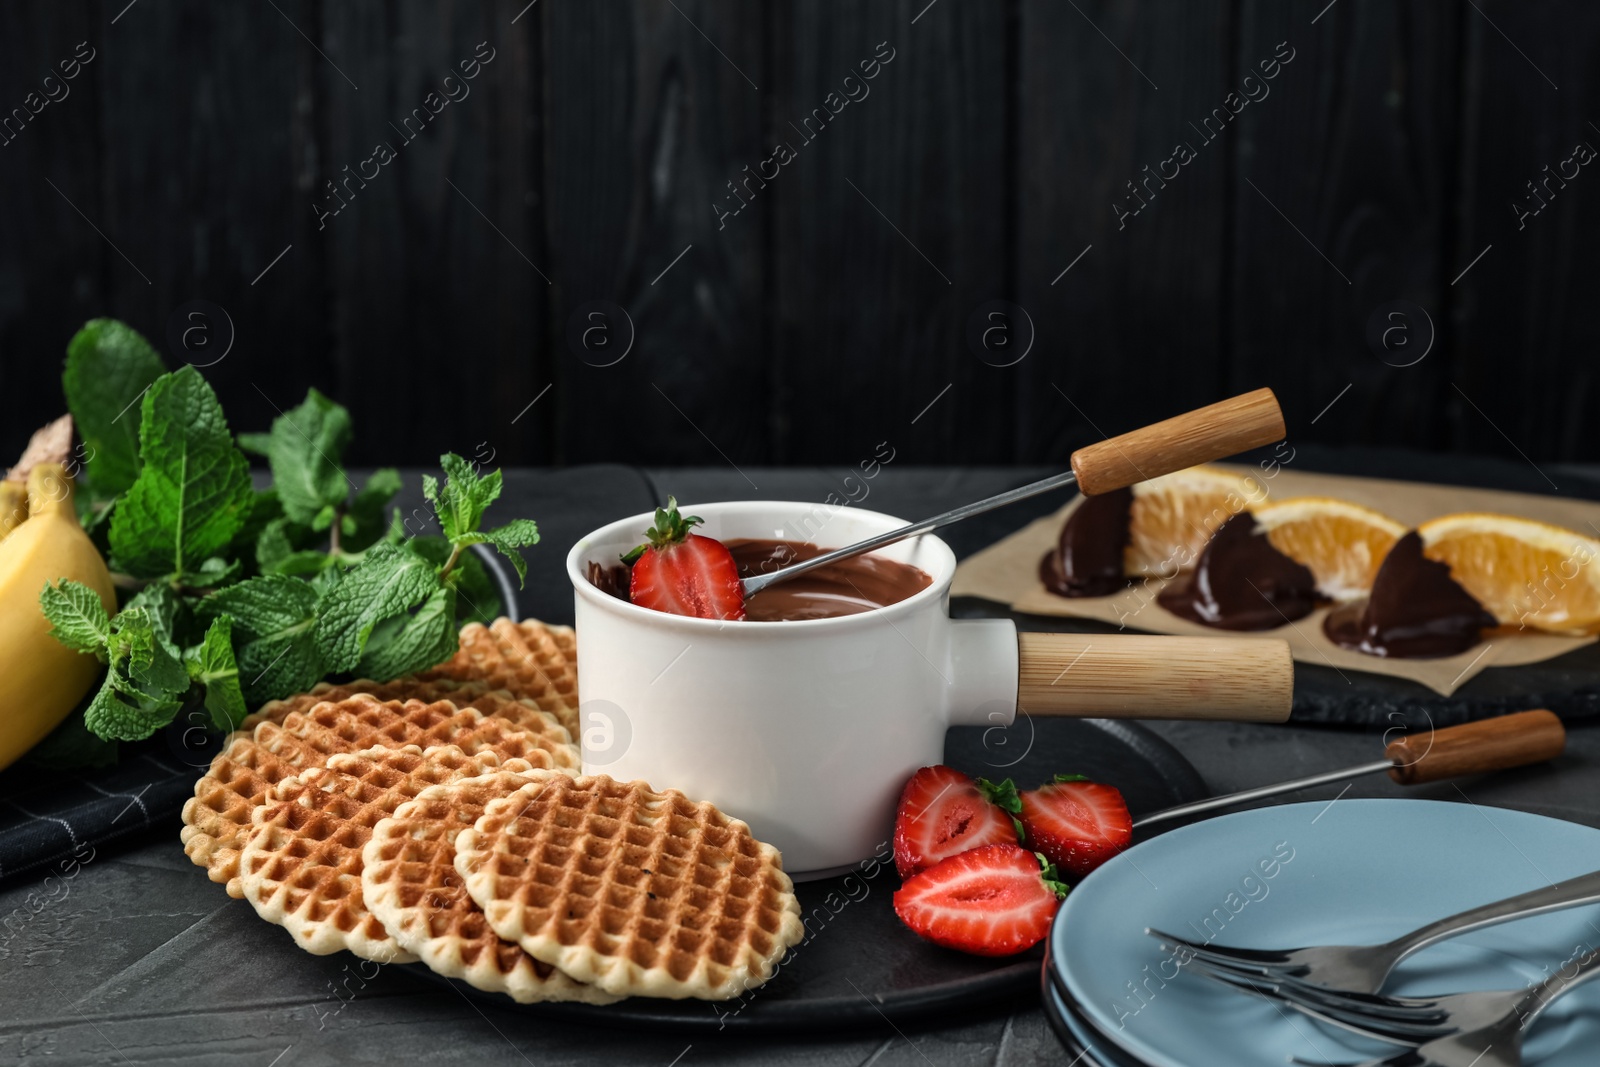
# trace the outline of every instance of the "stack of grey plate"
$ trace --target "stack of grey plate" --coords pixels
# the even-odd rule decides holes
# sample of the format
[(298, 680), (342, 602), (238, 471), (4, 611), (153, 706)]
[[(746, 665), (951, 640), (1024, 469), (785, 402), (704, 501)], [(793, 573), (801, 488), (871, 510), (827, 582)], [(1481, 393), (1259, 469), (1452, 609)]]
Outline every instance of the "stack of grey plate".
[[(1072, 1059), (1085, 1067), (1280, 1067), (1291, 1060), (1351, 1064), (1401, 1053), (1405, 1049), (1326, 1025), (1273, 1000), (1206, 980), (1182, 955), (1145, 933), (1149, 927), (1211, 945), (1263, 949), (1382, 943), (1447, 916), (1589, 873), (1600, 864), (1600, 829), (1516, 811), (1432, 800), (1343, 800), (1267, 807), (1197, 822), (1143, 842), (1098, 869), (1069, 893), (1052, 928), (1041, 981), (1044, 1009)], [(1600, 905), (1585, 905), (1458, 934), (1403, 959), (1382, 988), (1392, 995), (1431, 995), (1525, 987), (1556, 973), (1586, 946), (1600, 945)], [(1523, 1062), (1548, 1067), (1591, 1067), (1600, 1061), (1600, 982), (1590, 982), (1553, 1002), (1523, 1034)]]

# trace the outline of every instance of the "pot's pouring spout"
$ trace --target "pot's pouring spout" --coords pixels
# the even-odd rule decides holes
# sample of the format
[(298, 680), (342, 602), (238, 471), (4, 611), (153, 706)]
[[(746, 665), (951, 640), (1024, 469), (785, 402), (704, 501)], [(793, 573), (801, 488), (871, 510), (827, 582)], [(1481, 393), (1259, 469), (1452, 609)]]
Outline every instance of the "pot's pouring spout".
[(1286, 434), (1282, 413), (1273, 391), (1264, 387), (1077, 450), (1071, 457), (1071, 470), (773, 571), (744, 578), (740, 584), (746, 599), (767, 587), (822, 566), (938, 529), (978, 514), (1076, 483), (1083, 494), (1096, 495), (1282, 440)]

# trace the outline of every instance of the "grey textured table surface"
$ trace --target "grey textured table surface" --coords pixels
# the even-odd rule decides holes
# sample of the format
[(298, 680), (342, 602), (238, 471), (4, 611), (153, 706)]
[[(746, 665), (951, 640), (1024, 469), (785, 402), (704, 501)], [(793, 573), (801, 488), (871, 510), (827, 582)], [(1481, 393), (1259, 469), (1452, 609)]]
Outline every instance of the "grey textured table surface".
[[(28, 918), (0, 935), (0, 1064), (224, 1064), (255, 1067), (364, 1063), (642, 1064), (663, 1067), (757, 1062), (798, 1067), (993, 1064), (1009, 1067), (1067, 1062), (1034, 1001), (1009, 1010), (950, 1016), (931, 1028), (883, 1024), (858, 1031), (770, 1037), (686, 1036), (545, 1022), (387, 972), (363, 979), (349, 956), (313, 957), (298, 950), (280, 928), (262, 922), (189, 863), (178, 844), (176, 820), (167, 831), (104, 849), (69, 881), (49, 889), (40, 875), (0, 886), (0, 917), (22, 909)], [(829, 493), (861, 492), (841, 482), (847, 471), (814, 469), (639, 471), (621, 467), (588, 467), (555, 472), (509, 471), (502, 513), (534, 516), (541, 524), (545, 543), (532, 551), (524, 612), (554, 621), (570, 621), (571, 605), (560, 562), (567, 545), (590, 528), (652, 506), (658, 488), (684, 500), (746, 498), (821, 500)], [(1371, 759), (1380, 743), (1374, 732), (1286, 726), (1157, 723), (1153, 727), (1179, 747), (1219, 793)], [(1575, 726), (1566, 755), (1553, 766), (1413, 789), (1407, 795), (1524, 809), (1600, 827), (1600, 726)], [(918, 469), (884, 468), (859, 506), (919, 518), (1047, 472), (1018, 469)], [(950, 534), (958, 553), (970, 552), (1060, 501), (1042, 498), (1030, 509)], [(1403, 792), (1381, 777), (1355, 782), (1347, 796), (1393, 796)], [(1334, 787), (1282, 798), (1282, 802), (1335, 796)], [(1507, 489), (1525, 474), (1506, 467)]]

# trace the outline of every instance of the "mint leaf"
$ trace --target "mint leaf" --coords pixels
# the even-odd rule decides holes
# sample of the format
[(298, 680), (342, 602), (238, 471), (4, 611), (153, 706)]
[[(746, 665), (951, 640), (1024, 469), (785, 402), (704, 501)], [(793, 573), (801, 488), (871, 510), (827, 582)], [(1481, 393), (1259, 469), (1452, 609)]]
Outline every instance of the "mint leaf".
[(244, 521), (253, 500), (246, 461), (233, 444), (221, 408), (212, 389), (194, 368), (187, 367), (156, 380), (144, 397), (140, 430), (140, 469), (138, 478), (119, 501), (110, 527), (110, 544), (118, 568), (139, 577), (182, 577), (227, 546)]
[(311, 583), (278, 575), (266, 575), (241, 582), (204, 598), (197, 607), (202, 619), (213, 620), (225, 614), (232, 619), (232, 639), (236, 652), (242, 690), (248, 704), (254, 705), (309, 689), (328, 671), (316, 647), (315, 637), (319, 592)]
[(182, 600), (170, 586), (164, 583), (155, 583), (144, 588), (128, 601), (124, 609), (142, 609), (148, 614), (157, 637), (176, 655), (178, 646), (183, 643), (181, 628), (188, 612)]
[(157, 634), (149, 611), (141, 607), (124, 608), (113, 620), (108, 644), (109, 666), (101, 687), (84, 712), (85, 726), (103, 740), (141, 740), (172, 720), (189, 687), (189, 677), (183, 665), (167, 648)]
[(346, 517), (348, 525), (345, 531), (345, 547), (351, 551), (360, 551), (383, 537), (390, 524), (384, 515), (389, 503), (403, 486), (399, 472), (391, 468), (383, 468), (373, 472), (352, 500)]
[(289, 635), (285, 631), (297, 630), (316, 614), (318, 595), (306, 583), (282, 576), (268, 575), (250, 579), (214, 593), (200, 601), (198, 608), (202, 618), (209, 622), (224, 613), (233, 617), (236, 636), (246, 639), (281, 638)]
[(526, 563), (517, 549), (537, 544), (539, 540), (537, 525), (533, 520), (517, 519), (480, 535), (482, 540), (491, 545), (512, 564), (518, 576), (520, 588), (525, 585)]
[(442, 488), (429, 476), (424, 476), (424, 491), (439, 518), (444, 535), (452, 540), (468, 533), (476, 532), (484, 511), (501, 493), (502, 476), (498, 470), (480, 478), (465, 459), (453, 453), (446, 453), (439, 460), (448, 478)]
[(166, 371), (160, 357), (144, 338), (120, 321), (101, 318), (88, 321), (69, 342), (62, 380), (64, 394), (76, 427), (85, 445), (88, 479), (97, 493), (111, 495), (125, 491), (135, 480), (139, 467), (139, 396)]
[(256, 556), (258, 565), (263, 573), (296, 576), (313, 575), (332, 565), (333, 558), (321, 550), (296, 548), (290, 532), (305, 528), (291, 526), (286, 518), (268, 524), (257, 544)]
[(455, 613), (455, 591), (441, 586), (433, 591), (415, 613), (386, 620), (376, 627), (356, 668), (356, 674), (378, 680), (386, 680), (434, 666), (450, 658), (460, 648)]
[[(449, 584), (455, 588), (457, 609), (457, 627), (472, 622), (491, 623), (503, 613), (497, 585), (490, 576), (487, 566), (475, 552), (463, 551), (449, 577)], [(453, 552), (452, 544), (443, 538), (432, 536), (418, 536), (408, 542), (412, 549), (441, 569)]]
[(219, 588), (237, 581), (243, 573), (243, 561), (236, 559), (226, 559), (220, 556), (212, 556), (203, 561), (199, 568), (192, 571), (188, 576), (194, 585), (206, 588)]
[(235, 533), (229, 546), (222, 554), (226, 557), (247, 561), (257, 556), (257, 546), (267, 527), (273, 522), (282, 518), (282, 509), (276, 490), (270, 488), (263, 490), (252, 490), (252, 496), (243, 521)]
[(408, 612), (439, 588), (438, 570), (429, 560), (406, 547), (381, 544), (369, 550), (363, 562), (348, 572), (342, 581), (324, 597), (316, 624), (316, 645), (330, 670), (347, 672), (358, 664), (376, 624)]
[(225, 614), (216, 617), (209, 627), (201, 644), (190, 651), (192, 655), (187, 664), (190, 677), (204, 687), (204, 703), (211, 715), (213, 724), (220, 730), (229, 731), (236, 729), (247, 713), (231, 637), (233, 618)]
[(345, 503), (350, 484), (341, 466), (342, 456), (351, 436), (351, 420), (347, 410), (314, 389), (309, 389), (305, 401), (274, 419), (268, 436), (267, 456), (284, 514), (297, 523), (310, 524), (321, 510)]
[(164, 643), (148, 610), (141, 608), (125, 608), (116, 618), (109, 645), (112, 661), (110, 673), (118, 682), (119, 691), (157, 701), (180, 696), (188, 690), (189, 678), (179, 658)]
[(79, 652), (105, 657), (111, 633), (110, 617), (97, 593), (86, 585), (70, 579), (63, 579), (55, 585), (47, 584), (41, 589), (39, 599), (42, 612), (52, 627), (51, 633), (65, 646)]
[(85, 726), (98, 738), (109, 741), (124, 741), (142, 740), (172, 721), (182, 704), (182, 700), (150, 698), (135, 692), (124, 697), (118, 689), (109, 673), (100, 689), (92, 699), (84, 714)]
[(277, 572), (279, 564), (296, 553), (297, 549), (290, 537), (290, 523), (288, 519), (280, 517), (271, 521), (265, 526), (256, 542), (255, 556), (258, 566), (263, 573)]
[(270, 433), (238, 433), (235, 439), (237, 446), (241, 451), (264, 458), (268, 457), (270, 452), (272, 437)]

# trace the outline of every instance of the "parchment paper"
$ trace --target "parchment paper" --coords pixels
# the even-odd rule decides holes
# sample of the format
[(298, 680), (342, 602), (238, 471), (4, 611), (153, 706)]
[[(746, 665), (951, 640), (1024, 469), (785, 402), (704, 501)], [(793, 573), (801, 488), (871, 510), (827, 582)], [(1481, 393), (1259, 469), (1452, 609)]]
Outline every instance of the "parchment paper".
[[(1064, 519), (1082, 500), (1079, 496), (1053, 515), (1040, 519), (959, 564), (951, 592), (1003, 602), (1018, 612), (1099, 620), (1120, 627), (1174, 635), (1226, 635), (1236, 632), (1206, 627), (1172, 615), (1154, 601), (1165, 582), (1157, 579), (1138, 582), (1112, 597), (1066, 598), (1049, 593), (1036, 576), (1040, 559), (1054, 547)], [(1600, 503), (1569, 498), (1301, 472), (1280, 468), (1271, 478), (1255, 467), (1218, 466), (1255, 477), (1266, 488), (1269, 501), (1312, 495), (1334, 497), (1374, 508), (1411, 527), (1440, 515), (1464, 511), (1497, 512), (1551, 523), (1600, 537)], [(1325, 607), (1289, 625), (1236, 636), (1272, 636), (1287, 639), (1296, 660), (1329, 666), (1340, 672), (1363, 671), (1414, 680), (1447, 697), (1483, 669), (1538, 663), (1594, 642), (1596, 636), (1574, 637), (1526, 632), (1496, 635), (1460, 655), (1437, 659), (1385, 659), (1343, 649), (1327, 639), (1322, 629)]]

